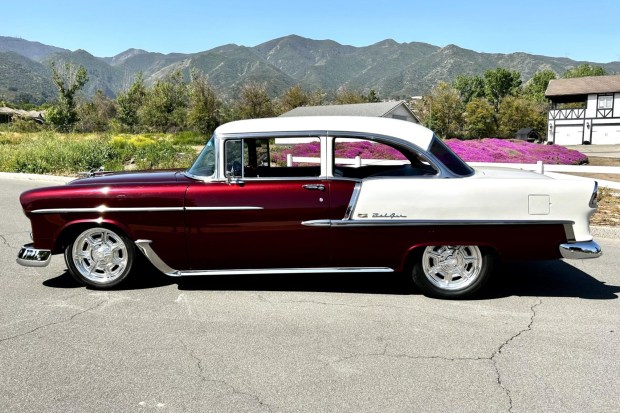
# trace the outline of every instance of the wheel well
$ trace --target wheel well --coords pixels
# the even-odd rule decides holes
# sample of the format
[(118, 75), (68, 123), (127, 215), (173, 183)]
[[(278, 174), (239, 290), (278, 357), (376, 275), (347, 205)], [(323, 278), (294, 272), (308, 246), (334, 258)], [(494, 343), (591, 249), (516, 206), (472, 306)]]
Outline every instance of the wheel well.
[[(421, 258), (424, 250), (428, 245), (419, 245), (409, 250), (405, 258), (403, 265), (403, 269), (406, 273), (410, 273), (413, 269), (413, 267)], [(490, 246), (486, 245), (470, 244), (460, 243), (457, 245), (477, 245), (479, 248), (482, 254), (488, 254), (492, 256), (496, 260), (500, 257), (496, 249)], [(429, 245), (454, 245), (454, 243), (434, 243)]]
[(117, 226), (109, 224), (81, 223), (76, 223), (65, 228), (58, 237), (55, 244), (54, 253), (62, 253), (66, 247), (70, 245), (77, 236), (84, 231), (90, 228), (99, 227), (106, 228), (114, 231), (121, 235), (127, 236), (126, 232)]

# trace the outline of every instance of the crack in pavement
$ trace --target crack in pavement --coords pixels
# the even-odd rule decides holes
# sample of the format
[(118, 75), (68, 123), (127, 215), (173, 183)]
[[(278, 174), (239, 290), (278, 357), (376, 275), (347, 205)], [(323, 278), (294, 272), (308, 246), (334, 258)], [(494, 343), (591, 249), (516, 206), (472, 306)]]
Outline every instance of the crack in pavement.
[(539, 298), (537, 303), (536, 303), (530, 307), (531, 314), (530, 321), (527, 327), (511, 337), (499, 346), (497, 350), (493, 353), (490, 359), (493, 363), (496, 372), (498, 385), (503, 389), (508, 399), (509, 403), (509, 407), (508, 411), (511, 412), (513, 411), (513, 402), (510, 391), (503, 382), (501, 372), (498, 363), (497, 358), (502, 352), (505, 347), (514, 340), (521, 336), (524, 332), (531, 331), (536, 315), (536, 308), (542, 304), (542, 299)]
[(0, 339), (0, 344), (11, 340), (31, 334), (39, 330), (49, 327), (65, 323), (69, 323), (78, 316), (91, 311), (94, 311), (105, 303), (109, 301), (109, 299), (106, 299), (86, 309), (80, 311), (72, 315), (67, 319), (62, 320), (53, 322), (39, 326), (28, 331), (8, 337)]
[(456, 362), (459, 361), (484, 361), (492, 363), (496, 376), (496, 381), (507, 397), (508, 403), (508, 412), (513, 412), (513, 401), (510, 391), (503, 382), (502, 376), (497, 358), (501, 355), (506, 346), (526, 332), (531, 331), (537, 314), (535, 309), (542, 304), (542, 299), (538, 298), (538, 301), (530, 307), (531, 314), (529, 322), (527, 326), (506, 340), (488, 357), (459, 357), (429, 356), (413, 356), (406, 354), (397, 354), (388, 352), (388, 344), (386, 343), (382, 352), (359, 354), (355, 354), (341, 358), (331, 363), (332, 364), (343, 362), (351, 359), (363, 357), (378, 357), (401, 358), (416, 360), (436, 360)]
[(19, 231), (21, 232), (10, 233), (0, 234), (0, 244), (6, 245), (7, 246), (11, 248), (20, 248), (18, 247), (13, 245), (8, 241), (6, 237), (10, 235), (26, 234), (30, 232), (28, 231)]
[(213, 383), (221, 385), (231, 390), (231, 394), (235, 396), (235, 394), (248, 397), (255, 400), (260, 406), (266, 408), (268, 412), (272, 412), (271, 407), (267, 403), (263, 402), (259, 396), (257, 395), (241, 391), (229, 383), (222, 379), (213, 379), (209, 378), (205, 375), (205, 371), (203, 365), (203, 360), (194, 353), (183, 340), (179, 339), (179, 341), (185, 350), (196, 363), (199, 372), (199, 376), (201, 380), (207, 383)]

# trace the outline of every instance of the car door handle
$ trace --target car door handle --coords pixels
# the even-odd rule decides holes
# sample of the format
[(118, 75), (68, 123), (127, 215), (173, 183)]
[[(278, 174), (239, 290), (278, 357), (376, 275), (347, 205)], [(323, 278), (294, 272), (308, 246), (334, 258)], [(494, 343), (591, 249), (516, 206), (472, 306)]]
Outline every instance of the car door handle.
[(302, 188), (309, 190), (314, 190), (325, 191), (325, 185), (321, 184), (307, 184), (302, 186), (304, 187)]

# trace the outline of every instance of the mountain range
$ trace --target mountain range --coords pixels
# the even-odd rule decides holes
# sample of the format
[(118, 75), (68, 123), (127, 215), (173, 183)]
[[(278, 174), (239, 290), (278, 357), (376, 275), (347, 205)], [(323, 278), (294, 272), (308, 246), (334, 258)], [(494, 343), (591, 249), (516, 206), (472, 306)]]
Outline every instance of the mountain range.
[(340, 44), (332, 40), (317, 40), (291, 35), (263, 43), (253, 47), (230, 44), (193, 54), (170, 53), (164, 54), (137, 49), (129, 49), (113, 57), (96, 57), (84, 50), (72, 51), (19, 38), (0, 36), (0, 101), (42, 103), (54, 100), (57, 94), (50, 75), (49, 62), (72, 62), (86, 68), (90, 79), (83, 91), (89, 97), (99, 90), (111, 97), (130, 86), (137, 73), (141, 72), (148, 85), (179, 69), (188, 79), (190, 71), (195, 69), (207, 75), (210, 82), (223, 98), (235, 98), (241, 85), (251, 81), (265, 83), (273, 98), (297, 83), (307, 90), (321, 89), (328, 92), (344, 87), (366, 93), (373, 89), (380, 98), (404, 98), (427, 93), (439, 81), (451, 82), (458, 74), (481, 75), (487, 70), (502, 67), (520, 72), (525, 83), (539, 70), (550, 69), (561, 75), (567, 69), (585, 63), (599, 65), (609, 73), (620, 73), (620, 62), (601, 63), (571, 60), (567, 58), (535, 55), (520, 52), (507, 54), (481, 53), (451, 45), (440, 47), (421, 42), (399, 43), (389, 39), (368, 46), (358, 47)]

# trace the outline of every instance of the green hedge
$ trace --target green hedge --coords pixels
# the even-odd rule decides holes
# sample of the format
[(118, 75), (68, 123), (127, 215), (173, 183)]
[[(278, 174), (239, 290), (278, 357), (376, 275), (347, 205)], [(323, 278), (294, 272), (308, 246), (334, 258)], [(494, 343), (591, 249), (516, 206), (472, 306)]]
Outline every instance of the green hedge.
[(70, 134), (61, 134), (53, 132), (27, 133), (0, 133), (0, 171), (45, 174), (73, 175), (81, 172), (102, 167), (107, 170), (181, 168), (187, 168), (196, 156), (196, 151), (189, 145), (177, 142), (172, 135), (151, 136), (139, 135), (120, 135), (92, 134), (88, 135)]

